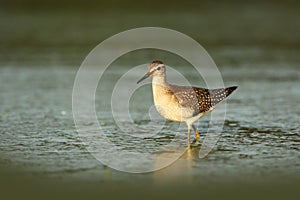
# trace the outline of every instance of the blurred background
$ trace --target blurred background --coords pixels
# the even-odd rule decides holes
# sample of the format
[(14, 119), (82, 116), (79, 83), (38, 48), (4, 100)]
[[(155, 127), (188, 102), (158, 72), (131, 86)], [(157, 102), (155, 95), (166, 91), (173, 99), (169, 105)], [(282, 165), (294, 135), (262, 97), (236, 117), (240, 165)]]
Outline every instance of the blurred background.
[[(195, 39), (208, 50), (218, 65), (233, 64), (254, 60), (263, 59), (258, 55), (263, 55), (265, 59), (276, 59), (280, 61), (289, 60), (297, 61), (298, 57), (297, 51), (299, 47), (299, 27), (297, 23), (299, 19), (299, 5), (298, 1), (245, 1), (224, 1), (220, 2), (214, 1), (165, 1), (153, 0), (149, 2), (112, 0), (113, 1), (78, 1), (56, 0), (52, 1), (22, 0), (1, 0), (1, 59), (2, 65), (12, 65), (16, 66), (35, 65), (51, 66), (59, 64), (79, 66), (86, 55), (97, 44), (109, 37), (122, 31), (133, 28), (151, 26), (170, 28), (184, 33)], [(238, 54), (242, 48), (249, 56), (245, 61), (244, 57)], [(234, 53), (238, 55), (233, 56), (224, 54)], [(222, 60), (223, 57), (231, 57), (231, 59)]]
[[(300, 95), (300, 36), (300, 2), (295, 0), (247, 1), (230, 0), (222, 1), (207, 1), (153, 0), (144, 2), (135, 0), (86, 1), (76, 0), (1, 0), (0, 7), (0, 150), (0, 190), (3, 195), (18, 198), (47, 197), (51, 198), (58, 197), (80, 198), (96, 196), (127, 198), (134, 194), (150, 198), (231, 198), (299, 198), (300, 168), (300, 137), (299, 133), (300, 109), (299, 103)], [(77, 137), (72, 116), (72, 88), (76, 72), (87, 54), (97, 45), (110, 36), (129, 29), (149, 26), (173, 29), (184, 33), (198, 41), (209, 53), (218, 66), (226, 85), (239, 85), (239, 89), (227, 106), (228, 111), (223, 134), (215, 149), (207, 159), (201, 160), (197, 158), (197, 149), (189, 155), (185, 155), (176, 163), (167, 169), (155, 173), (134, 175), (121, 173), (102, 165), (90, 155)], [(188, 63), (164, 52), (150, 51), (140, 51), (126, 55), (116, 62), (113, 75), (120, 76), (122, 69), (164, 58), (171, 65), (182, 67)], [(197, 76), (191, 72), (184, 70), (187, 78), (197, 85)], [(205, 132), (209, 117), (199, 124), (200, 131)], [(151, 98), (145, 102), (151, 104)]]

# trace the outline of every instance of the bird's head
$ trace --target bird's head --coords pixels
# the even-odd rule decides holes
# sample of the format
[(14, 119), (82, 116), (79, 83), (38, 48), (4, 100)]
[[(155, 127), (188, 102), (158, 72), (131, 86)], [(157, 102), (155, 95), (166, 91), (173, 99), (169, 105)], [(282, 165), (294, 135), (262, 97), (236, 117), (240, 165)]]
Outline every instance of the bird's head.
[(148, 72), (136, 83), (139, 83), (150, 76), (165, 76), (165, 70), (166, 70), (165, 66), (162, 61), (153, 61), (148, 67)]

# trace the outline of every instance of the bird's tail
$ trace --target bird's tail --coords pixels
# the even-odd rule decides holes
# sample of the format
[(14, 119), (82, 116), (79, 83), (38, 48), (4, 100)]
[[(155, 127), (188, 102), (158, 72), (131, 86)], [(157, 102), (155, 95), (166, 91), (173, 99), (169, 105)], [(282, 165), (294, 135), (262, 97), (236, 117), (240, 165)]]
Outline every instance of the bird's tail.
[(235, 91), (237, 88), (237, 86), (231, 86), (233, 87), (229, 87), (225, 88), (225, 93), (227, 98), (233, 91)]
[(211, 105), (214, 106), (228, 97), (231, 93), (237, 89), (237, 86), (233, 86), (231, 87), (223, 88), (219, 89), (215, 89), (209, 90), (210, 99), (211, 101)]

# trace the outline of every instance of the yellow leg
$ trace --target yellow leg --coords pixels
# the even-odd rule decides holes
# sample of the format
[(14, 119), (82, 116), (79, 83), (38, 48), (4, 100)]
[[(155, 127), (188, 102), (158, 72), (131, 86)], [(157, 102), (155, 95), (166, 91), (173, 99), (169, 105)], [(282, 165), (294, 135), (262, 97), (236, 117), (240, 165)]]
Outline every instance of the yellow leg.
[(192, 127), (188, 126), (188, 139), (187, 137), (188, 143), (188, 148), (190, 148), (190, 134), (191, 128)]
[(196, 138), (196, 142), (199, 142), (200, 140), (200, 133), (199, 132), (194, 125), (191, 126), (193, 127), (195, 134)]

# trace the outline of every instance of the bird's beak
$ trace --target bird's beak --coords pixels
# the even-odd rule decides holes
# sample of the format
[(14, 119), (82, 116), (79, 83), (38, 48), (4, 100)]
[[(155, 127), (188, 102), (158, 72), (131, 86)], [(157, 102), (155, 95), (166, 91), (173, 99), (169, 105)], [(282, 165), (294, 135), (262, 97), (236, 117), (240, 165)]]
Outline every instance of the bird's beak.
[(153, 72), (149, 72), (145, 74), (141, 79), (137, 81), (137, 85), (138, 84), (142, 81), (150, 76)]

